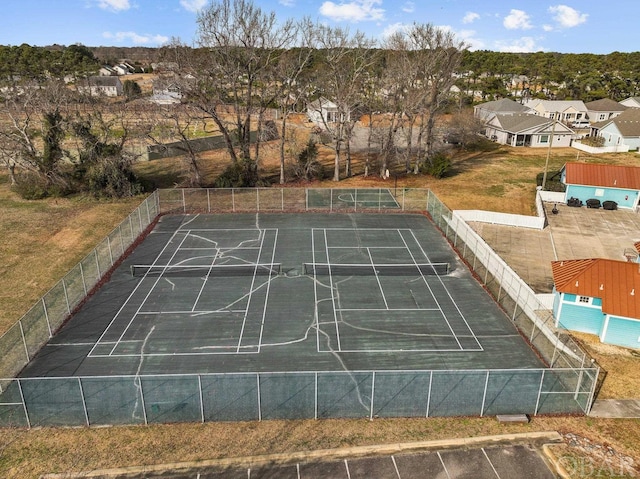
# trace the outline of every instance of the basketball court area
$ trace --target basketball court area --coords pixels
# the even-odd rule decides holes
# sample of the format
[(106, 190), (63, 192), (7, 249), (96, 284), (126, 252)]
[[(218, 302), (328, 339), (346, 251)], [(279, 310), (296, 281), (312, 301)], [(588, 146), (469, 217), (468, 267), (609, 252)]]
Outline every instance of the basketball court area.
[(162, 217), (157, 226), (116, 271), (111, 278), (57, 334), (23, 372), (22, 377), (51, 377), (194, 373), (459, 369), (504, 368), (540, 368), (542, 364), (519, 335), (515, 328), (457, 257), (438, 230), (422, 215), (346, 214), (256, 214), (220, 215), (172, 215)]

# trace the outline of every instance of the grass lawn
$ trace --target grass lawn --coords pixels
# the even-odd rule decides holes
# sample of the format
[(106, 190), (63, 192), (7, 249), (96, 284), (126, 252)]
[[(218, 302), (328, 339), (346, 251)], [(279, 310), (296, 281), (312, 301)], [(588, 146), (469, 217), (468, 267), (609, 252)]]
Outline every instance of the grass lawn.
[[(75, 471), (99, 468), (243, 456), (327, 448), (530, 431), (555, 430), (584, 437), (597, 444), (610, 446), (620, 453), (634, 457), (640, 463), (640, 420), (608, 420), (579, 417), (536, 417), (528, 424), (500, 424), (493, 418), (460, 418), (293, 421), (159, 425), (144, 427), (76, 428), (48, 428), (29, 430), (0, 429), (0, 478), (36, 478), (47, 472)], [(21, 200), (10, 190), (6, 173), (0, 174), (0, 236), (0, 333), (12, 324), (140, 203), (142, 197), (119, 201), (98, 201), (82, 197), (36, 201)], [(461, 152), (454, 158), (452, 171), (447, 177), (437, 180), (422, 176), (398, 174), (398, 187), (430, 187), (451, 209), (483, 209), (529, 215), (534, 211), (535, 177), (545, 168), (547, 150), (500, 148), (493, 147), (487, 151)], [(138, 164), (138, 172), (160, 188), (180, 184), (183, 166), (179, 160), (168, 159)], [(331, 187), (391, 187), (396, 177), (384, 180), (375, 175), (362, 178), (363, 158), (358, 154), (354, 159), (354, 176), (337, 184), (329, 180), (296, 186)], [(580, 160), (640, 166), (638, 153), (595, 156), (581, 155)], [(209, 153), (203, 156), (203, 172), (210, 181), (226, 164), (221, 153)], [(576, 160), (577, 150), (562, 149), (551, 152), (549, 170), (558, 170), (565, 162)], [(616, 378), (621, 390), (609, 392), (614, 398), (638, 395), (625, 378)], [(327, 169), (331, 172), (332, 152), (323, 148), (319, 154)], [(558, 453), (578, 456), (583, 453), (578, 448), (567, 446)], [(278, 161), (273, 160), (262, 165), (273, 173)], [(616, 375), (615, 363), (608, 363), (609, 378)], [(621, 477), (603, 474), (596, 477)]]

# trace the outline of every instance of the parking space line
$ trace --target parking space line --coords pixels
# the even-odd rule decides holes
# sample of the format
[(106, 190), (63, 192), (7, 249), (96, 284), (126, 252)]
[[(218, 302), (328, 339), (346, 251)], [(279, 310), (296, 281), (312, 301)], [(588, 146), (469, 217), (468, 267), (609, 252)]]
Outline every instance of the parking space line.
[(440, 451), (437, 452), (438, 458), (439, 458), (445, 473), (448, 479), (451, 479), (451, 476), (450, 476), (445, 464), (440, 453)]
[(392, 454), (391, 457), (391, 459), (398, 479), (401, 479), (401, 476), (398, 468), (397, 465), (395, 458)]
[(500, 476), (494, 466), (492, 462), (488, 456), (484, 448), (485, 447), (481, 448), (481, 449), (485, 457), (489, 463), (493, 471), (498, 479), (501, 479)]

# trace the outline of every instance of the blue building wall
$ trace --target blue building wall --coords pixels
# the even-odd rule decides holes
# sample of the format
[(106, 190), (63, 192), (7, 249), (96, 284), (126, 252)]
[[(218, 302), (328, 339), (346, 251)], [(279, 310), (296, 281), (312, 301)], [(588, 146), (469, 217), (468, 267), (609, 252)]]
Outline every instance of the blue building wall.
[[(601, 310), (601, 302), (599, 298), (592, 298), (596, 304), (584, 304), (579, 302), (579, 297), (572, 294), (561, 294), (561, 304), (559, 316), (558, 327), (575, 331), (588, 333), (597, 335), (601, 335), (605, 317)], [(554, 314), (558, 314), (558, 310), (554, 310)]]
[(600, 338), (602, 342), (638, 349), (640, 348), (640, 320), (635, 320), (627, 318), (614, 317), (610, 317), (607, 329), (604, 337)]
[[(586, 200), (594, 198), (600, 200), (601, 203), (605, 201), (615, 201), (618, 205), (619, 208), (634, 208), (637, 202), (638, 195), (638, 191), (629, 189), (607, 188), (603, 188), (590, 186), (574, 185), (567, 185), (566, 190), (566, 199), (573, 197), (580, 199), (585, 204)], [(596, 189), (603, 193), (601, 196), (596, 196)]]
[[(557, 327), (575, 331), (589, 333), (599, 336), (601, 342), (640, 350), (640, 320), (610, 316), (607, 324), (606, 320), (607, 316), (602, 312), (602, 298), (591, 298), (590, 304), (581, 303), (578, 295), (557, 293), (554, 288), (554, 299), (553, 312), (555, 318), (559, 318)], [(605, 332), (605, 323), (607, 327)]]

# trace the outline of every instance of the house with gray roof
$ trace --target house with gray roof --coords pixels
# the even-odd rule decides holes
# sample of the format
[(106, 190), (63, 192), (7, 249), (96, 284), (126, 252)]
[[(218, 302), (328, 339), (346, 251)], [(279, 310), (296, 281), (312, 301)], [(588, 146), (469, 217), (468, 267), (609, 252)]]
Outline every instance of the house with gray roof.
[(621, 104), (628, 107), (635, 108), (640, 108), (640, 97), (631, 97), (626, 99), (619, 102)]
[(608, 98), (601, 99), (585, 103), (588, 113), (588, 118), (591, 123), (595, 123), (608, 120), (620, 115), (623, 112), (628, 109), (628, 107)]
[(522, 105), (522, 104), (506, 98), (488, 102), (477, 105), (474, 108), (474, 116), (482, 121), (486, 121), (488, 120), (497, 114), (520, 114), (529, 112), (529, 108)]
[(80, 81), (77, 86), (77, 90), (81, 93), (87, 94), (91, 96), (100, 96), (115, 97), (123, 94), (123, 84), (117, 76), (92, 76)]
[(531, 113), (547, 118), (559, 120), (569, 125), (578, 124), (587, 121), (588, 116), (588, 112), (587, 108), (583, 102), (571, 100), (563, 101), (550, 100), (530, 99), (523, 104), (531, 109)]
[(521, 146), (530, 147), (569, 147), (575, 132), (570, 128), (558, 121), (531, 114), (497, 114), (486, 122), (486, 136), (501, 144), (517, 147)]
[(604, 138), (604, 146), (606, 147), (627, 145), (631, 151), (640, 149), (640, 108), (629, 108), (617, 116), (611, 119), (593, 124), (591, 125), (592, 131), (592, 135)]

